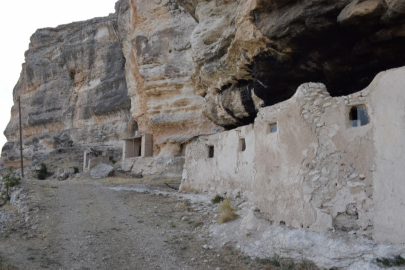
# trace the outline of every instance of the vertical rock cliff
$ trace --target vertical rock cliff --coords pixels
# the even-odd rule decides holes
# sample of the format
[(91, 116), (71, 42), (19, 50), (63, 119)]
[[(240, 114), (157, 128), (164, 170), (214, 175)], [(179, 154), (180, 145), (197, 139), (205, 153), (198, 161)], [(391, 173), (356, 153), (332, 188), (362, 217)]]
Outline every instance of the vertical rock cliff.
[(52, 151), (61, 148), (75, 148), (79, 153), (83, 147), (104, 145), (116, 149), (121, 146), (119, 140), (130, 133), (134, 125), (130, 112), (131, 104), (128, 93), (124, 69), (125, 61), (118, 38), (117, 29), (117, 18), (114, 14), (108, 17), (92, 19), (88, 21), (74, 23), (53, 28), (39, 29), (31, 38), (29, 49), (26, 53), (20, 78), (14, 89), (14, 102), (11, 119), (4, 133), (9, 141), (2, 149), (2, 155), (7, 162), (12, 163), (19, 159), (18, 124), (18, 97), (21, 96), (23, 135), (24, 139), (23, 156), (28, 160), (41, 159)]
[(193, 18), (173, 0), (162, 1), (122, 0), (115, 4), (118, 16), (119, 33), (126, 61), (126, 72), (129, 94), (132, 106), (131, 111), (139, 126), (140, 133), (153, 133), (155, 145), (154, 155), (181, 155), (180, 143), (194, 136), (215, 132), (219, 128), (202, 114), (203, 110), (204, 99), (195, 87), (195, 82), (192, 76), (195, 66), (191, 52), (191, 36), (197, 24)]

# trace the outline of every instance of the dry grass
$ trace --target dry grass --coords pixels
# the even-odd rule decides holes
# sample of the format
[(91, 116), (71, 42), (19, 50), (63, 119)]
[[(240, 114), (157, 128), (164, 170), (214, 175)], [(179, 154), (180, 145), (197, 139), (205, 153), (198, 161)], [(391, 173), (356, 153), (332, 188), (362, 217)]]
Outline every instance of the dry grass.
[(180, 192), (183, 193), (189, 194), (192, 193), (196, 193), (196, 190), (192, 188), (190, 183), (188, 182), (184, 182), (186, 183), (182, 183), (182, 185), (180, 187)]
[(262, 259), (258, 260), (264, 265), (264, 270), (319, 270), (319, 268), (312, 262), (305, 259), (301, 261), (297, 262), (291, 259), (287, 258), (281, 258), (277, 255), (273, 257), (266, 259)]
[(16, 269), (10, 262), (3, 258), (1, 254), (0, 255), (0, 270), (14, 270)]
[(219, 205), (219, 211), (218, 222), (222, 224), (233, 220), (237, 218), (238, 216), (239, 215), (235, 213), (236, 210), (232, 205), (229, 198), (225, 198), (223, 202)]

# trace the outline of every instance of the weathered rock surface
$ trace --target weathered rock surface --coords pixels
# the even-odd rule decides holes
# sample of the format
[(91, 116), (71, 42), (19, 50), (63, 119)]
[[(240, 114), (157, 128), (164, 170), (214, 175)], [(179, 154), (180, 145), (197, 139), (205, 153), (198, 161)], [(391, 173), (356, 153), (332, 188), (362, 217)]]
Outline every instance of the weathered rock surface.
[[(182, 143), (198, 135), (219, 132), (221, 127), (230, 128), (253, 123), (259, 109), (290, 98), (300, 84), (310, 81), (317, 81), (325, 84), (333, 96), (349, 94), (365, 88), (378, 72), (405, 65), (405, 4), (398, 0), (285, 1), (263, 0), (233, 1), (225, 0), (167, 0), (163, 1), (119, 0), (116, 5), (116, 14), (103, 18), (40, 30), (33, 36), (20, 79), (14, 91), (14, 101), (22, 95), (24, 130), (24, 158), (39, 159), (49, 151), (74, 145), (95, 145), (106, 144), (116, 148), (120, 146), (119, 140), (136, 132), (154, 134), (154, 155), (169, 159), (183, 155)], [(19, 159), (18, 147), (17, 106), (12, 108), (12, 119), (5, 132), (9, 142), (3, 147), (3, 155), (8, 162)]]
[(204, 99), (195, 87), (195, 83), (192, 77), (194, 69), (194, 63), (190, 50), (192, 33), (197, 24), (194, 19), (173, 0), (161, 1), (135, 1), (121, 0), (115, 5), (118, 16), (118, 31), (126, 60), (126, 72), (128, 87), (128, 92), (132, 103), (131, 112), (138, 124), (140, 133), (148, 133), (154, 135), (154, 155), (166, 156), (180, 156), (182, 151), (180, 143), (192, 137), (202, 134), (211, 133), (219, 128), (202, 114)]
[(67, 148), (80, 146), (107, 145), (113, 148), (120, 146), (119, 140), (132, 132), (133, 121), (130, 115), (130, 100), (128, 96), (124, 69), (125, 61), (116, 31), (117, 23), (116, 15), (103, 18), (98, 18), (83, 22), (79, 22), (52, 28), (39, 29), (32, 37), (29, 49), (26, 53), (26, 61), (23, 66), (20, 78), (14, 89), (14, 103), (11, 119), (4, 133), (9, 141), (2, 149), (2, 156), (10, 163), (19, 161), (18, 122), (18, 96), (21, 96), (24, 144), (23, 151), (24, 158), (30, 160), (41, 159), (55, 149)]
[(310, 81), (319, 81), (326, 85), (332, 95), (344, 95), (358, 91), (366, 87), (378, 72), (405, 65), (405, 56), (403, 48), (405, 47), (405, 5), (403, 1), (380, 0), (308, 1), (280, 1), (268, 0), (228, 1), (218, 0), (214, 1), (178, 0), (179, 4), (199, 21), (191, 36), (192, 57), (196, 65), (194, 76), (197, 86), (205, 97), (206, 105), (205, 114), (217, 124), (226, 127), (235, 127), (253, 122), (259, 107), (271, 105), (291, 97), (300, 84)]
[(114, 174), (114, 167), (111, 166), (103, 163), (100, 163), (91, 170), (90, 174), (93, 179), (99, 179), (106, 178)]

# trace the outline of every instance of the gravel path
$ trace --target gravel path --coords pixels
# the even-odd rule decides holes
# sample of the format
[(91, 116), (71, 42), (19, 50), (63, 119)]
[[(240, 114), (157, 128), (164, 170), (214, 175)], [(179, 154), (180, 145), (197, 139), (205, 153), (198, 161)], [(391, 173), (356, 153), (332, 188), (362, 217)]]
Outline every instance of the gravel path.
[(23, 182), (23, 190), (14, 201), (14, 205), (7, 205), (0, 209), (3, 217), (0, 233), (0, 253), (11, 260), (18, 269), (198, 269), (263, 269), (263, 265), (240, 254), (229, 245), (218, 247), (211, 246), (209, 226), (215, 219), (216, 206), (210, 203), (208, 197), (193, 195), (182, 195), (166, 187), (161, 183), (140, 183), (136, 180), (114, 179), (98, 181), (85, 179), (62, 181), (39, 181), (35, 180)]

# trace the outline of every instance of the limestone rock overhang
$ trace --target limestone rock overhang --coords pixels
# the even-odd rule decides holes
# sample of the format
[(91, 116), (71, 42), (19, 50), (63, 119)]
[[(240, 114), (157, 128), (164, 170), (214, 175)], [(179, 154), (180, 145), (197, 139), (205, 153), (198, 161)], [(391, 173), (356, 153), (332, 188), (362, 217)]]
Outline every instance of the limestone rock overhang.
[(199, 23), (194, 34), (192, 43), (197, 64), (196, 77), (201, 78), (199, 86), (207, 91), (205, 114), (215, 123), (228, 129), (252, 123), (256, 117), (259, 107), (272, 105), (290, 98), (301, 84), (310, 81), (321, 82), (328, 86), (328, 90), (333, 97), (351, 94), (367, 87), (379, 72), (405, 65), (405, 34), (405, 4), (401, 1), (372, 0), (362, 1), (355, 0), (309, 1), (292, 0), (288, 1), (261, 0), (253, 1), (216, 1), (209, 5), (196, 0), (177, 0), (181, 6), (197, 19)]

